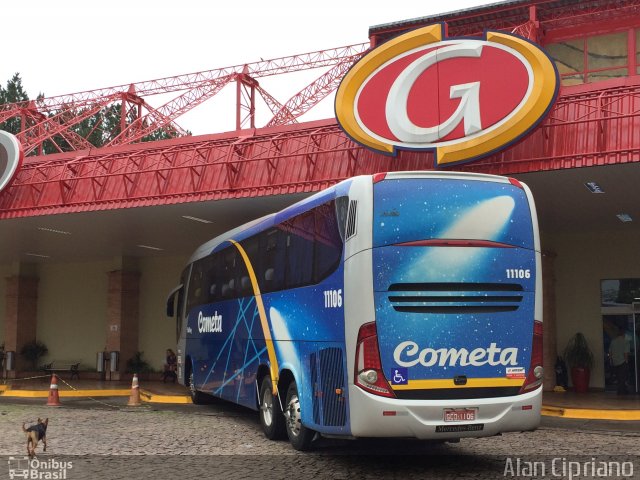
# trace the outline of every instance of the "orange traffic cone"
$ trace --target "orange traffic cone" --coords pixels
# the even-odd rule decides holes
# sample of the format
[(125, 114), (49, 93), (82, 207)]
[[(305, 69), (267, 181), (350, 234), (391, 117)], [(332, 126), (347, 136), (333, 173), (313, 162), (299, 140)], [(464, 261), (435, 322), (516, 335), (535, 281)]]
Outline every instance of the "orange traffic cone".
[(50, 389), (48, 397), (47, 406), (61, 406), (59, 398), (58, 386), (57, 381), (57, 376), (54, 374), (52, 374)]
[(137, 406), (141, 405), (138, 378), (137, 374), (134, 374), (132, 381), (132, 387), (130, 397), (128, 402), (128, 406)]

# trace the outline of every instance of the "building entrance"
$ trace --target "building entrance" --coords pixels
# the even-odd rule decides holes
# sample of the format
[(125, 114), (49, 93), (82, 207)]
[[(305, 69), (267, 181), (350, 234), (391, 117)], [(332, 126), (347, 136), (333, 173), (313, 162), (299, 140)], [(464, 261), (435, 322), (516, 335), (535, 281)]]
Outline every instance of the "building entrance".
[[(640, 343), (637, 335), (640, 330), (640, 279), (621, 279), (617, 280), (603, 280), (601, 284), (602, 298), (602, 304), (601, 308), (603, 329), (605, 385), (606, 391), (620, 391), (620, 381), (626, 381), (628, 393), (638, 393), (638, 358), (640, 351)], [(616, 349), (619, 345), (612, 347), (612, 343), (622, 342), (614, 340), (621, 335), (624, 339), (624, 343), (628, 349), (628, 369), (616, 368)], [(626, 380), (618, 377), (626, 375)]]

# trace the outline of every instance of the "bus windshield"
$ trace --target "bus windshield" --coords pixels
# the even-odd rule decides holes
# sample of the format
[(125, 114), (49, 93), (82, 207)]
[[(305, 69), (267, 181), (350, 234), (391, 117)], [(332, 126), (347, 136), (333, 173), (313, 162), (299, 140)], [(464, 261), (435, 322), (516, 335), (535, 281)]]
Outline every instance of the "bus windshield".
[(499, 183), (487, 181), (450, 179), (419, 178), (415, 179), (388, 179), (374, 185), (373, 247), (434, 239), (481, 240), (507, 244), (512, 246), (533, 249), (533, 229), (528, 201), (524, 190), (509, 183)]

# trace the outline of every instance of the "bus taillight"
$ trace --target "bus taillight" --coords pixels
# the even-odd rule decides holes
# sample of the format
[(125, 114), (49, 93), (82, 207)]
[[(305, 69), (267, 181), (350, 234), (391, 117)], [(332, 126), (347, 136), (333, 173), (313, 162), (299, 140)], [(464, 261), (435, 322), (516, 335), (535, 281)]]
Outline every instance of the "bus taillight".
[(531, 359), (529, 371), (525, 381), (519, 393), (525, 393), (538, 387), (542, 384), (543, 378), (543, 324), (539, 321), (534, 321), (534, 330), (532, 348)]
[(373, 175), (373, 183), (375, 184), (381, 181), (385, 180), (386, 176), (387, 176), (387, 172), (380, 172)]
[(376, 326), (375, 321), (361, 326), (359, 330), (356, 348), (355, 369), (355, 374), (354, 383), (366, 391), (378, 395), (395, 398), (394, 394), (384, 376), (382, 369), (378, 345)]
[(522, 184), (516, 179), (512, 177), (508, 177), (509, 182), (513, 185), (521, 189), (524, 189)]

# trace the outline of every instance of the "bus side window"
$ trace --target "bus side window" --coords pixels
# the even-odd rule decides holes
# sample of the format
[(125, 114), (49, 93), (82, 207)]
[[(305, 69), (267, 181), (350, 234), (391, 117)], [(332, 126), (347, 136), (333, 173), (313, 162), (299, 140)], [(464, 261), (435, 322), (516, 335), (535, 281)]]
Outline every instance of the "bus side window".
[(312, 210), (292, 218), (284, 224), (287, 234), (287, 256), (285, 280), (286, 288), (294, 288), (311, 284), (313, 279), (314, 229), (314, 214)]
[(195, 262), (192, 267), (190, 280), (189, 283), (189, 290), (187, 300), (187, 313), (194, 306), (203, 304), (207, 300), (204, 298), (206, 288), (205, 286), (203, 266), (206, 259), (202, 259)]
[(223, 300), (235, 298), (235, 260), (236, 255), (235, 248), (228, 247), (220, 252), (221, 258), (221, 295)]
[(314, 281), (317, 283), (324, 279), (336, 269), (341, 259), (342, 253), (342, 237), (340, 233), (336, 216), (336, 209), (333, 202), (329, 202), (314, 209), (315, 217), (315, 228)]
[(205, 266), (206, 272), (207, 303), (211, 303), (217, 301), (221, 298), (220, 270), (219, 266), (220, 262), (220, 256), (217, 254), (213, 254), (206, 258), (207, 261)]
[(277, 291), (284, 289), (284, 277), (286, 260), (286, 233), (282, 230), (278, 228), (274, 228), (259, 235), (259, 245), (260, 259), (257, 274), (261, 292), (266, 293)]
[[(238, 292), (240, 297), (250, 296), (254, 294), (253, 287), (244, 259), (239, 256), (237, 264), (238, 276)], [(258, 274), (259, 264), (259, 258), (258, 254), (259, 248), (259, 238), (256, 236), (245, 239), (241, 243), (241, 245), (249, 259), (250, 264), (256, 275)]]
[(346, 223), (348, 215), (349, 200), (349, 196), (342, 196), (335, 199), (335, 214), (337, 218), (337, 229), (338, 227), (340, 237), (344, 240), (345, 237)]

